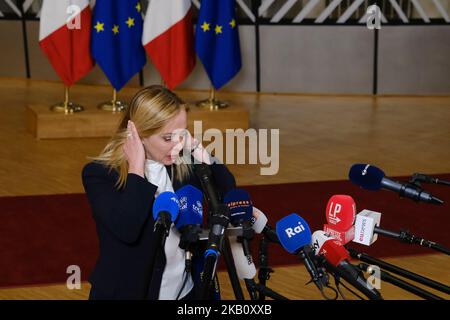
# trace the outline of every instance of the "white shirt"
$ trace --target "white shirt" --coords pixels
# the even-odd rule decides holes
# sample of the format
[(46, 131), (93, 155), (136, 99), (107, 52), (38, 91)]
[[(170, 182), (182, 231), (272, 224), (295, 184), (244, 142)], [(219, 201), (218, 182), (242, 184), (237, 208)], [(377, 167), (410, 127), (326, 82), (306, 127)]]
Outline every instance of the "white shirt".
[[(185, 273), (185, 250), (179, 248), (180, 234), (172, 223), (170, 231), (165, 243), (165, 247), (166, 265), (163, 273), (159, 295), (159, 300), (175, 300), (179, 292), (184, 281)], [(174, 192), (172, 184), (165, 167), (162, 163), (147, 159), (145, 163), (145, 175), (147, 180), (158, 188), (155, 195), (155, 199), (160, 193), (167, 191)], [(191, 291), (194, 285), (191, 275), (188, 273), (188, 279), (179, 299), (181, 299)]]

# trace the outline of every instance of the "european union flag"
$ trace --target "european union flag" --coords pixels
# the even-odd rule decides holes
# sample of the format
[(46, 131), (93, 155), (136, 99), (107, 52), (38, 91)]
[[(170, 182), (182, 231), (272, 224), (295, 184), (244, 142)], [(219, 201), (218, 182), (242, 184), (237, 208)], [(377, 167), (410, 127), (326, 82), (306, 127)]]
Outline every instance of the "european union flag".
[(138, 72), (142, 69), (146, 62), (146, 54), (141, 42), (143, 22), (141, 14), (141, 8), (139, 0), (97, 0), (94, 8), (92, 20), (91, 52), (94, 59), (99, 65), (111, 83), (114, 88), (118, 91)]
[(214, 87), (219, 89), (237, 74), (241, 67), (241, 58), (238, 28), (235, 16), (235, 0), (202, 0), (196, 30), (195, 48)]

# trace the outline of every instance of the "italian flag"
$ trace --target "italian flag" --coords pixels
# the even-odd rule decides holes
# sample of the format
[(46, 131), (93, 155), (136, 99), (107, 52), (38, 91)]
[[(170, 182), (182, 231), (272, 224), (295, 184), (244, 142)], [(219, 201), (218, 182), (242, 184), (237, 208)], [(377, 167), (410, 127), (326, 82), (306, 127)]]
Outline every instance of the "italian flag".
[(90, 71), (94, 65), (90, 52), (91, 14), (91, 10), (88, 0), (44, 0), (41, 10), (40, 17), (39, 43), (41, 48), (49, 60), (58, 75), (66, 86), (70, 86)]
[(195, 57), (191, 2), (190, 0), (152, 0), (148, 6), (144, 22), (142, 42), (147, 54), (150, 58), (168, 87), (172, 89), (182, 82), (191, 72), (195, 65)]

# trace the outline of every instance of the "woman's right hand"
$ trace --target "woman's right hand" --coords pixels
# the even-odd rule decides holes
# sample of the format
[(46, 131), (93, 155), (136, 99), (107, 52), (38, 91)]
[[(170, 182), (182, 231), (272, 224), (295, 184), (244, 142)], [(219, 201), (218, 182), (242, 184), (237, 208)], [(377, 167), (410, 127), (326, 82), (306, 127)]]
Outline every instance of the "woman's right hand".
[(124, 152), (129, 166), (128, 173), (133, 173), (138, 175), (144, 178), (145, 158), (145, 149), (133, 122), (129, 120), (127, 125), (127, 129), (128, 135), (125, 143), (123, 147)]

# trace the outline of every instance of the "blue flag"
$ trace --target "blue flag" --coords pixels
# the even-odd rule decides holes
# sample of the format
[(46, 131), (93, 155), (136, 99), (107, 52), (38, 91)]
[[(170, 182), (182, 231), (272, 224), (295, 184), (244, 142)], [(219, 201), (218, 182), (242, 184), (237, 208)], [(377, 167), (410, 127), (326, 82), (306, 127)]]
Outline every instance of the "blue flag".
[(214, 87), (219, 89), (235, 76), (241, 68), (241, 58), (238, 28), (235, 16), (235, 0), (202, 0), (199, 15), (196, 31), (195, 43), (196, 51)]
[(91, 49), (93, 58), (99, 65), (111, 83), (114, 88), (118, 91), (137, 73), (142, 69), (146, 62), (146, 54), (141, 42), (143, 21), (141, 14), (141, 7), (138, 0), (97, 0), (93, 11), (92, 24)]

